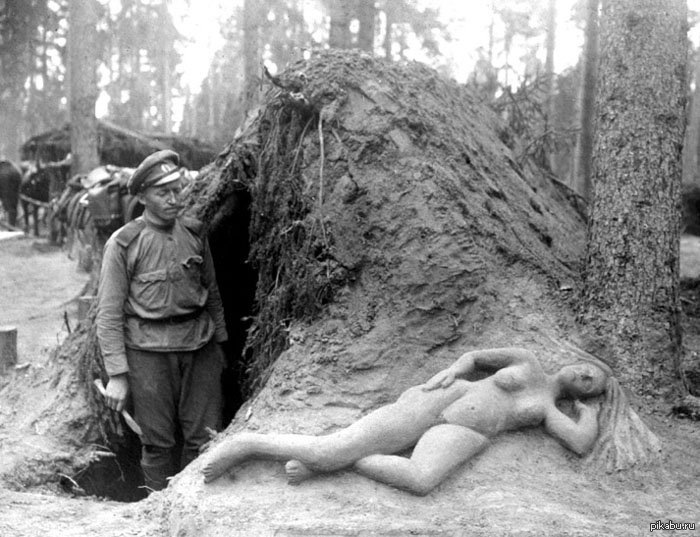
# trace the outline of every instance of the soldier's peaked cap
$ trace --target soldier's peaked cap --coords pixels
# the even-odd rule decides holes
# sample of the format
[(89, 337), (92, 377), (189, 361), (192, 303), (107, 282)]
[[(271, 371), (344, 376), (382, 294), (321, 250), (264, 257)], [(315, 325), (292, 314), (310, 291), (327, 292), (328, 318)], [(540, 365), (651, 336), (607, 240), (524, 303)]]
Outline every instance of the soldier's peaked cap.
[(179, 154), (171, 150), (162, 150), (154, 153), (145, 158), (137, 168), (127, 182), (127, 187), (130, 194), (135, 195), (152, 186), (165, 184), (180, 178)]

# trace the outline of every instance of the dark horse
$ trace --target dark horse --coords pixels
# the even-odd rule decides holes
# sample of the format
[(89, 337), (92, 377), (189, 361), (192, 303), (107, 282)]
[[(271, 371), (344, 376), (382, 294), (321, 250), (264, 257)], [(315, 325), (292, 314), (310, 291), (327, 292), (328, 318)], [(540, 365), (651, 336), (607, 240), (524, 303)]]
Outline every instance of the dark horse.
[(64, 189), (70, 170), (70, 166), (63, 162), (59, 163), (36, 164), (31, 163), (24, 174), (20, 191), (25, 223), (25, 231), (29, 233), (29, 226), (30, 210), (34, 220), (34, 235), (39, 236), (39, 209), (44, 208), (44, 221), (49, 210), (49, 204), (52, 194), (58, 195)]
[(0, 201), (4, 210), (7, 214), (7, 218), (9, 225), (14, 227), (16, 225), (21, 179), (21, 173), (18, 167), (8, 160), (0, 160)]
[(24, 216), (24, 223), (25, 233), (29, 233), (30, 225), (30, 215), (33, 216), (34, 232), (35, 237), (39, 235), (39, 209), (49, 202), (49, 191), (50, 177), (45, 168), (32, 163), (27, 168), (23, 176), (20, 190), (22, 207)]

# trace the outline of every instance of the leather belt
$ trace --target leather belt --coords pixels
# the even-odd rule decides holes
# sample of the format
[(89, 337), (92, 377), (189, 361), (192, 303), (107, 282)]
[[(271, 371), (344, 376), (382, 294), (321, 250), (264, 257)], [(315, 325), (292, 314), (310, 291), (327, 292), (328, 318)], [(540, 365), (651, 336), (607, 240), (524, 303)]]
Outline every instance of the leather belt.
[(155, 323), (174, 324), (180, 323), (196, 319), (203, 313), (204, 309), (202, 308), (190, 313), (174, 316), (162, 318), (148, 318), (148, 319), (136, 316), (132, 316), (142, 320)]

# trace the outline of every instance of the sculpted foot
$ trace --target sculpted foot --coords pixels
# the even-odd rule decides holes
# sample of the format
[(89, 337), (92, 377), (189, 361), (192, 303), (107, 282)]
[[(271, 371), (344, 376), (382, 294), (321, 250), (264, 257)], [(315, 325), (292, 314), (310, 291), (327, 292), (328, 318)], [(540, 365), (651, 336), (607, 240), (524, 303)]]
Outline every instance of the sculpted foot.
[(293, 485), (297, 485), (313, 476), (315, 474), (308, 467), (298, 460), (290, 460), (285, 465), (285, 471), (288, 484)]
[(203, 468), (202, 472), (204, 476), (204, 482), (208, 483), (217, 479), (223, 475), (229, 473), (230, 471), (231, 464), (227, 461), (223, 459), (213, 459)]
[(204, 477), (204, 482), (208, 483), (217, 479), (225, 474), (232, 476), (230, 470), (234, 465), (243, 461), (245, 457), (245, 451), (239, 443), (233, 442), (223, 444), (218, 446), (211, 455), (208, 462), (202, 470)]

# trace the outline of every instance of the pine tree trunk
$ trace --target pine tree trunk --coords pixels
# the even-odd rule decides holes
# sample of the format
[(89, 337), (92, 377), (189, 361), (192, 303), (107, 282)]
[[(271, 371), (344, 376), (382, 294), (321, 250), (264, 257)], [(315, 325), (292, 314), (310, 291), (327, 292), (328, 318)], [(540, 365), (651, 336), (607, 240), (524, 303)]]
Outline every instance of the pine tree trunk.
[[(170, 62), (170, 51), (167, 44), (173, 41), (167, 33), (163, 36), (162, 51), (162, 71), (161, 75), (162, 107), (162, 129), (165, 134), (172, 134), (172, 72)], [(164, 0), (161, 5), (162, 21), (168, 20), (168, 11), (167, 4)]]
[(1, 32), (0, 37), (0, 77), (2, 100), (0, 104), (0, 151), (3, 157), (16, 161), (20, 155), (20, 140), (22, 140), (22, 120), (25, 95), (25, 83), (27, 79), (29, 62), (25, 55), (25, 44), (30, 40), (29, 33), (31, 27), (27, 12), (27, 6), (25, 0), (5, 0), (3, 8), (4, 21), (0, 25)]
[(359, 2), (358, 9), (359, 26), (358, 39), (358, 49), (371, 53), (374, 53), (374, 44), (375, 22), (376, 11), (375, 9), (374, 0), (365, 0)]
[(694, 74), (695, 87), (692, 96), (691, 105), (689, 108), (689, 114), (683, 152), (683, 184), (694, 184), (698, 182), (698, 147), (700, 143), (700, 50), (695, 51)]
[(493, 66), (495, 40), (494, 37), (494, 31), (496, 15), (495, 10), (494, 0), (491, 0), (490, 5), (490, 18), (488, 36), (489, 34), (487, 56), (489, 64)]
[(49, 83), (48, 70), (48, 48), (49, 46), (47, 34), (48, 16), (44, 19), (44, 27), (42, 31), (42, 43), (41, 66), (41, 76), (44, 90), (41, 93), (41, 129), (42, 131), (47, 128), (49, 123), (48, 116), (48, 108), (47, 91)]
[(679, 293), (679, 262), (681, 155), (684, 129), (686, 54), (686, 9), (684, 0), (604, 0), (601, 20), (601, 59), (597, 93), (596, 132), (594, 137), (593, 192), (589, 221), (588, 243), (580, 317), (590, 334), (589, 347), (608, 358), (621, 384), (639, 394), (676, 395), (679, 389), (679, 360), (681, 348)]
[(385, 11), (386, 18), (385, 29), (385, 35), (384, 39), (383, 46), (385, 52), (385, 56), (388, 60), (392, 58), (392, 26), (393, 22), (390, 10)]
[(583, 82), (581, 88), (579, 119), (580, 130), (577, 139), (574, 164), (574, 182), (576, 189), (586, 200), (590, 199), (591, 187), (591, 168), (592, 162), (595, 97), (599, 47), (598, 12), (600, 0), (588, 0), (583, 61)]
[(96, 36), (97, 14), (95, 0), (75, 0), (70, 3), (69, 22), (69, 41), (70, 101), (72, 174), (86, 173), (99, 165), (97, 129), (95, 106), (97, 95), (96, 64)]
[(163, 131), (166, 134), (172, 134), (172, 123), (171, 119), (172, 111), (172, 100), (171, 96), (172, 92), (170, 63), (168, 55), (166, 50), (163, 60), (162, 87), (163, 101), (162, 105)]
[(27, 93), (27, 105), (24, 112), (24, 123), (29, 134), (33, 135), (39, 132), (40, 114), (40, 108), (38, 105), (39, 98), (38, 97), (39, 92), (36, 83), (36, 74), (35, 70), (36, 64), (36, 56), (34, 47), (32, 42), (27, 42), (27, 56), (29, 68), (28, 75), (28, 79), (29, 87)]
[(351, 43), (349, 26), (350, 20), (350, 14), (346, 0), (331, 0), (330, 21), (329, 44), (330, 48), (350, 48)]
[[(258, 69), (260, 55), (259, 32), (259, 15), (256, 0), (245, 0), (244, 5), (244, 36), (243, 40), (244, 72), (243, 108), (247, 111), (251, 108), (256, 100), (258, 81)], [(210, 94), (210, 99), (214, 97)], [(213, 136), (212, 132), (209, 136)]]
[(547, 101), (546, 106), (547, 130), (552, 128), (554, 117), (554, 101), (555, 85), (554, 62), (556, 27), (556, 0), (549, 0), (547, 19), (546, 50), (545, 67), (545, 74), (547, 78)]

